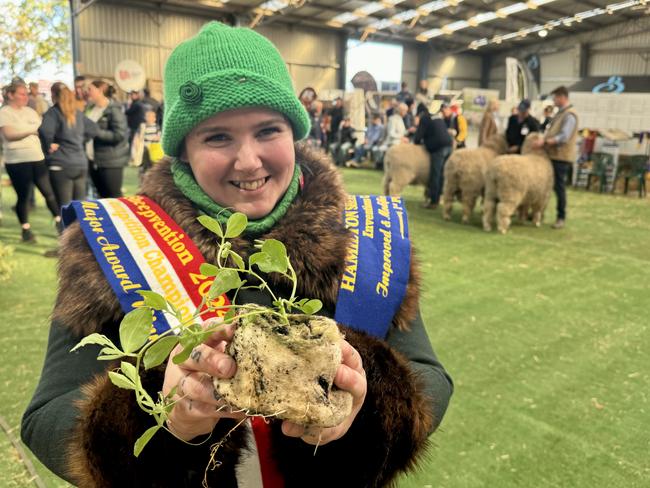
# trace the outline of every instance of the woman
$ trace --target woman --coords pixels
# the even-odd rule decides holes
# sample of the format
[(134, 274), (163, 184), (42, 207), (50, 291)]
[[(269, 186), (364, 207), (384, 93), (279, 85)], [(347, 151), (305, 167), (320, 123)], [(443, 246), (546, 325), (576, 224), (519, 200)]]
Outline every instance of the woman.
[(87, 117), (98, 124), (98, 129), (92, 145), (88, 145), (87, 150), (90, 163), (90, 172), (91, 178), (100, 198), (107, 198), (120, 197), (122, 193), (123, 171), (129, 160), (130, 154), (128, 142), (128, 131), (126, 118), (119, 104), (112, 99), (114, 88), (103, 81), (95, 80), (88, 87), (88, 99), (92, 105), (87, 112)]
[(498, 100), (491, 99), (488, 104), (480, 124), (479, 132), (478, 145), (480, 146), (487, 140), (494, 135), (498, 133), (499, 129), (499, 113), (498, 115), (499, 105)]
[[(207, 260), (215, 260), (215, 237), (195, 220), (202, 212), (218, 219), (226, 207), (246, 214), (251, 221), (243, 237), (232, 241), (233, 249), (245, 255), (255, 252), (255, 239), (275, 238), (285, 243), (298, 274), (299, 294), (321, 299), (325, 306), (321, 313), (332, 316), (337, 305), (338, 284), (345, 269), (346, 247), (355, 241), (342, 220), (346, 197), (336, 170), (324, 159), (294, 144), (309, 135), (309, 117), (293, 91), (286, 66), (272, 43), (253, 31), (212, 22), (173, 51), (165, 68), (165, 116), (162, 145), (171, 159), (154, 166), (144, 179), (141, 194), (155, 200), (197, 245)], [(60, 264), (60, 284), (43, 376), (23, 420), (22, 437), (36, 455), (56, 473), (82, 486), (200, 486), (211, 455), (210, 444), (224, 441), (217, 455), (220, 467), (206, 472), (209, 487), (259, 486), (260, 468), (249, 461), (244, 428), (232, 430), (242, 415), (223, 411), (209, 378), (231, 378), (238, 367), (234, 359), (210, 344), (227, 342), (233, 334), (230, 328), (218, 332), (181, 364), (168, 363), (150, 372), (145, 382), (178, 400), (163, 431), (155, 435), (137, 459), (132, 454), (133, 442), (152, 421), (140, 412), (130, 392), (115, 388), (107, 378), (106, 366), (95, 360), (96, 352), (85, 348), (71, 356), (68, 352), (83, 335), (97, 330), (117, 340), (117, 325), (123, 314), (86, 243), (77, 223), (66, 230)], [(340, 325), (346, 336), (335, 384), (353, 396), (353, 410), (341, 424), (318, 433), (299, 424), (270, 420), (270, 457), (285, 486), (333, 486), (337, 480), (343, 486), (383, 486), (412, 466), (426, 446), (428, 436), (442, 420), (452, 389), (451, 381), (433, 353), (417, 309), (417, 272), (410, 273), (408, 290), (395, 315), (385, 341)], [(245, 289), (238, 302), (270, 304), (268, 295)], [(211, 434), (211, 442), (189, 446), (180, 440), (199, 442)], [(63, 455), (60, 444), (67, 444), (69, 455)], [(78, 413), (71, 406), (80, 399)], [(277, 292), (290, 292), (280, 284)]]
[(38, 135), (38, 129), (41, 123), (41, 118), (34, 110), (27, 106), (28, 100), (27, 88), (23, 83), (14, 82), (6, 88), (8, 103), (0, 109), (0, 131), (2, 135), (3, 149), (7, 172), (17, 194), (16, 213), (22, 228), (22, 242), (35, 242), (35, 237), (31, 229), (28, 217), (29, 199), (34, 183), (42, 194), (57, 226), (60, 225), (59, 209), (49, 180), (47, 168)]
[(50, 173), (50, 180), (56, 196), (58, 207), (62, 207), (68, 204), (72, 200), (79, 200), (85, 198), (86, 194), (88, 163), (84, 147), (84, 141), (93, 138), (98, 130), (96, 124), (84, 116), (76, 107), (76, 101), (73, 92), (62, 83), (58, 82), (51, 86), (52, 100), (54, 104), (44, 115), (39, 132)]

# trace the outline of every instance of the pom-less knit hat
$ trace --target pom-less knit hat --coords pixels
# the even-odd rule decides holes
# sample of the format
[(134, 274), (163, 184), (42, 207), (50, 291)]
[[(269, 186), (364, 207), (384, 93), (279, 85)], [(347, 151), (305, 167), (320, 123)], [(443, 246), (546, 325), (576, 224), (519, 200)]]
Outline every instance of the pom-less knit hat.
[(292, 124), (294, 139), (299, 140), (307, 136), (310, 128), (309, 116), (295, 94), (290, 76), (286, 66), (275, 46), (266, 38), (250, 29), (231, 27), (218, 22), (210, 22), (204, 26), (196, 36), (178, 45), (171, 54), (165, 66), (164, 79), (164, 100), (165, 104), (162, 142), (165, 155), (179, 156), (182, 148), (181, 144), (186, 135), (201, 121), (223, 111), (246, 107), (263, 107), (283, 113)]

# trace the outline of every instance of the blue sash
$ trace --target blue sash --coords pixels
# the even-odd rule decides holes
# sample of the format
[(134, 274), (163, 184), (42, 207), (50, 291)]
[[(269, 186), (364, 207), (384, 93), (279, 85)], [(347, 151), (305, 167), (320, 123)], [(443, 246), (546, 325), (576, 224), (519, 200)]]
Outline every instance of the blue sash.
[(398, 197), (350, 195), (346, 203), (344, 217), (345, 226), (352, 234), (347, 253), (345, 270), (341, 279), (335, 315), (336, 321), (380, 338), (386, 337), (394, 316), (397, 312), (405, 296), (410, 274), (410, 260), (411, 248), (409, 239), (407, 218), (402, 199)]
[[(65, 226), (70, 225), (74, 220), (78, 220), (85, 237), (106, 278), (118, 299), (122, 308), (125, 313), (143, 304), (143, 298), (135, 290), (150, 290), (151, 287), (114, 224), (102, 201), (94, 201), (73, 201), (62, 209), (62, 215)], [(159, 333), (169, 329), (170, 325), (162, 311), (155, 311), (154, 316), (155, 329)]]

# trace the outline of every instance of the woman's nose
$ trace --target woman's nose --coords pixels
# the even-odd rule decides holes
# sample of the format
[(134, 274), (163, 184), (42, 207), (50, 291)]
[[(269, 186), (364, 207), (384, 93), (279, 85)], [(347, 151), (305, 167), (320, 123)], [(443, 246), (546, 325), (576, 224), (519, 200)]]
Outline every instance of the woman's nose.
[(237, 158), (235, 164), (235, 169), (239, 171), (251, 172), (256, 170), (262, 166), (261, 160), (255, 148), (254, 144), (247, 143), (243, 143), (240, 147), (237, 153)]

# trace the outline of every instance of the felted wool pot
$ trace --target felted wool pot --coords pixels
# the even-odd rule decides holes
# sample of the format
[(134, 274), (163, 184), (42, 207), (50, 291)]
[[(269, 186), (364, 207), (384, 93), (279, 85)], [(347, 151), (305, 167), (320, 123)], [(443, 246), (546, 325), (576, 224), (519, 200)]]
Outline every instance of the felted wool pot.
[(333, 320), (321, 316), (299, 315), (289, 315), (290, 326), (281, 322), (268, 312), (236, 320), (237, 329), (227, 351), (237, 362), (237, 371), (234, 377), (228, 380), (214, 379), (214, 386), (217, 393), (235, 410), (241, 409), (252, 415), (272, 416), (300, 424), (321, 427), (332, 427), (338, 425), (350, 414), (352, 406), (352, 394), (333, 387), (334, 378), (342, 357), (340, 345), (343, 336)]

